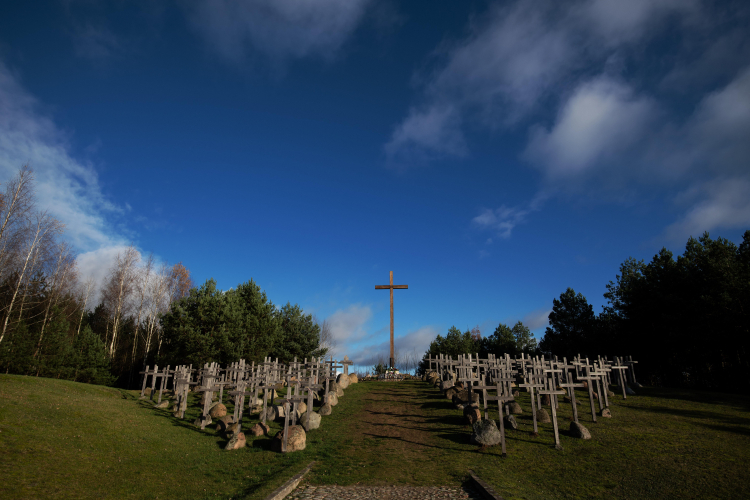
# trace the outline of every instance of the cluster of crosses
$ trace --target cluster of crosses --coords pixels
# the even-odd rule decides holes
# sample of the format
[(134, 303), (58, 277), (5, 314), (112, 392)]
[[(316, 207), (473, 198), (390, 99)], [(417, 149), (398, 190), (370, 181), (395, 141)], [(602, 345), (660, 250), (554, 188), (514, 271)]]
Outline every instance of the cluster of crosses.
[(468, 402), (472, 404), (475, 390), (479, 395), (484, 418), (490, 419), (488, 408), (490, 402), (497, 402), (499, 415), (502, 455), (506, 455), (505, 433), (503, 411), (507, 416), (510, 412), (508, 403), (515, 401), (512, 384), (530, 393), (534, 434), (538, 433), (537, 420), (537, 410), (543, 408), (543, 400), (549, 405), (554, 432), (555, 448), (561, 449), (557, 419), (558, 395), (567, 395), (572, 408), (574, 422), (579, 423), (575, 389), (587, 387), (592, 419), (597, 422), (596, 399), (601, 413), (609, 406), (607, 389), (614, 381), (621, 387), (623, 399), (627, 398), (627, 382), (638, 387), (633, 367), (637, 362), (630, 356), (623, 358), (616, 357), (612, 360), (600, 356), (593, 360), (578, 355), (570, 362), (565, 358), (560, 359), (556, 356), (550, 359), (540, 356), (531, 357), (522, 354), (514, 358), (507, 355), (500, 357), (489, 354), (487, 359), (482, 359), (477, 355), (459, 355), (456, 359), (441, 354), (434, 358), (430, 355), (424, 359), (428, 367), (428, 373), (434, 373), (433, 377), (449, 385), (460, 382), (468, 391)]
[(323, 389), (324, 402), (328, 402), (330, 383), (336, 380), (337, 370), (343, 368), (344, 376), (348, 376), (349, 366), (353, 363), (345, 357), (343, 361), (321, 358), (299, 361), (295, 358), (291, 363), (285, 364), (267, 357), (262, 363), (247, 363), (242, 359), (222, 369), (217, 363), (206, 363), (202, 369), (195, 369), (190, 365), (160, 368), (156, 365), (141, 372), (143, 376), (141, 398), (146, 400), (146, 388), (150, 387), (150, 399), (158, 398), (156, 404), (161, 404), (164, 391), (171, 389), (175, 397), (174, 415), (183, 420), (187, 409), (189, 391), (204, 393), (202, 408), (197, 424), (202, 430), (210, 422), (209, 412), (212, 407), (214, 394), (218, 394), (218, 402), (222, 404), (225, 393), (233, 397), (234, 405), (233, 422), (237, 424), (236, 433), (241, 431), (246, 398), (250, 398), (248, 407), (254, 405), (256, 401), (261, 400), (260, 421), (265, 424), (267, 419), (267, 408), (274, 403), (275, 391), (282, 386), (288, 387), (286, 397), (276, 402), (284, 407), (284, 426), (281, 452), (286, 452), (289, 427), (297, 424), (298, 404), (305, 401), (308, 411), (312, 411), (315, 394)]

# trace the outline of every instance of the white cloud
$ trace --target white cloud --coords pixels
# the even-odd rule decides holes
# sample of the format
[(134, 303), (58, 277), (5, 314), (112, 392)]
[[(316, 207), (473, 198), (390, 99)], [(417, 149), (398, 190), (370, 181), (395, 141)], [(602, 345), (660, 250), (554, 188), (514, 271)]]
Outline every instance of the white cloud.
[(687, 212), (682, 218), (666, 228), (663, 234), (667, 239), (676, 243), (683, 243), (688, 236), (699, 237), (706, 231), (711, 231), (717, 228), (747, 228), (750, 224), (750, 179), (743, 177), (716, 179), (701, 185), (696, 189), (691, 189), (699, 199)]
[(335, 346), (332, 353), (336, 356), (339, 355), (348, 355), (347, 350), (351, 344), (360, 341), (368, 335), (365, 326), (372, 317), (372, 311), (370, 306), (357, 304), (353, 304), (345, 309), (340, 309), (329, 316), (326, 319), (330, 326)]
[(548, 317), (551, 312), (551, 309), (544, 308), (542, 309), (538, 309), (530, 312), (523, 317), (521, 321), (526, 326), (532, 331), (541, 328), (548, 326), (549, 322)]
[(430, 160), (444, 154), (455, 156), (464, 156), (466, 152), (466, 144), (460, 128), (460, 118), (452, 107), (446, 106), (433, 106), (422, 110), (412, 109), (405, 121), (396, 127), (389, 142), (385, 145), (385, 151), (390, 164), (401, 164), (406, 162)]
[(242, 60), (252, 48), (274, 59), (298, 58), (317, 56), (327, 59), (334, 57), (359, 24), (371, 2), (370, 0), (258, 0), (249, 2), (229, 0), (212, 0), (187, 4), (188, 16), (193, 26), (221, 56), (233, 61)]
[[(91, 275), (99, 277), (104, 267), (109, 268), (108, 259), (112, 258), (124, 244), (124, 239), (110, 229), (106, 214), (117, 213), (122, 210), (110, 203), (102, 193), (96, 172), (92, 166), (76, 159), (70, 154), (65, 135), (50, 118), (39, 111), (40, 103), (22, 87), (18, 78), (0, 61), (0, 179), (4, 182), (14, 176), (22, 165), (28, 164), (34, 169), (37, 205), (41, 209), (45, 209), (65, 224), (65, 236), (81, 254), (79, 263), (82, 279)], [(97, 262), (101, 267), (97, 270), (92, 263)]]
[[(432, 326), (424, 326), (399, 337), (394, 337), (394, 348), (396, 353), (396, 357), (402, 356), (410, 356), (421, 359), (429, 347), (429, 344), (438, 336), (438, 330)], [(358, 366), (366, 368), (370, 368), (380, 362), (388, 363), (388, 359), (390, 355), (390, 339), (384, 341), (363, 346), (353, 346), (349, 355), (350, 359)]]
[(524, 222), (529, 210), (503, 206), (496, 209), (485, 209), (477, 216), (472, 221), (475, 226), (484, 229), (490, 229), (496, 232), (499, 237), (504, 238), (509, 238), (514, 227), (518, 224)]
[(615, 162), (649, 133), (649, 127), (657, 113), (656, 104), (649, 98), (636, 96), (627, 85), (606, 77), (600, 77), (580, 85), (561, 109), (553, 127), (548, 131), (538, 126), (532, 128), (529, 142), (523, 154), (526, 159), (540, 167), (551, 180), (578, 175), (605, 162)]
[[(444, 147), (440, 139), (450, 130), (449, 137), (461, 137), (460, 124), (465, 123), (491, 128), (515, 126), (535, 113), (554, 107), (570, 87), (575, 88), (581, 75), (590, 75), (592, 66), (600, 72), (617, 60), (620, 52), (637, 45), (653, 35), (658, 25), (673, 17), (691, 18), (699, 8), (698, 1), (671, 0), (660, 2), (641, 0), (623, 3), (612, 0), (591, 0), (575, 2), (548, 1), (536, 2), (512, 2), (490, 7), (485, 15), (472, 19), (467, 38), (451, 43), (444, 43), (440, 49), (437, 68), (422, 77), (424, 103), (416, 113), (413, 108), (395, 131), (387, 146), (389, 156), (397, 155), (399, 148), (410, 149), (420, 148), (425, 158), (466, 155), (467, 148)], [(418, 119), (447, 109), (451, 110), (450, 122)], [(400, 140), (406, 127), (412, 132), (406, 138), (418, 137), (422, 140)]]
[(113, 32), (104, 26), (100, 25), (87, 24), (84, 26), (79, 27), (74, 35), (74, 48), (76, 56), (92, 59), (105, 59), (123, 50), (121, 41), (115, 36)]
[[(549, 195), (545, 192), (539, 192), (526, 207), (510, 207), (503, 205), (496, 209), (483, 209), (481, 213), (472, 219), (472, 224), (479, 229), (494, 231), (498, 237), (505, 239), (509, 238), (513, 229), (519, 224), (524, 223), (528, 215), (533, 212), (540, 210)], [(489, 237), (485, 244), (491, 244), (493, 240)], [(486, 253), (479, 255), (483, 257), (489, 255)]]

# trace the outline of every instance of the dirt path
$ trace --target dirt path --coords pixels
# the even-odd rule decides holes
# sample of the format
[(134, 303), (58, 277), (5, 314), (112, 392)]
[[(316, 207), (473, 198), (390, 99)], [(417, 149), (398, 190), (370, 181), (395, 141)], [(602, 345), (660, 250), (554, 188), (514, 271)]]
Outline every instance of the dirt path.
[(355, 428), (357, 437), (361, 440), (368, 439), (375, 439), (379, 441), (384, 452), (399, 457), (406, 462), (423, 459), (430, 453), (432, 447), (433, 433), (429, 428), (430, 420), (422, 410), (423, 401), (414, 390), (414, 386), (401, 385), (397, 382), (373, 382), (373, 387), (365, 397), (366, 404), (363, 412), (357, 416)]

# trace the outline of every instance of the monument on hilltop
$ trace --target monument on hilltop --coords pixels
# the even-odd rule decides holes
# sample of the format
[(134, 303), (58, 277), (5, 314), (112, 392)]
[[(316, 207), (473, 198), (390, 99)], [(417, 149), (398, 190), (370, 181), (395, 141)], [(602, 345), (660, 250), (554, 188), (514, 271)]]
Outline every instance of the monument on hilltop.
[(393, 285), (393, 271), (390, 271), (390, 285), (376, 285), (375, 289), (390, 289), (390, 351), (389, 368), (395, 368), (394, 363), (394, 325), (393, 302), (393, 289), (408, 289), (408, 285)]

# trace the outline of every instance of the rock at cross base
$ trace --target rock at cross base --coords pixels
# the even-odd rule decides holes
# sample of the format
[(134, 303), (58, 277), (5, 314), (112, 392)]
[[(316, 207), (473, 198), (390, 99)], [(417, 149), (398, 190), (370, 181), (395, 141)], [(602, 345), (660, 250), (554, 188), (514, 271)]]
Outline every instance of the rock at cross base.
[[(464, 389), (458, 392), (453, 396), (452, 400), (454, 404), (463, 404), (464, 406), (470, 403), (469, 400), (469, 393), (468, 389)], [(479, 403), (479, 396), (478, 392), (472, 392), (472, 399), (471, 403)]]
[(155, 408), (161, 409), (165, 409), (168, 408), (169, 404), (169, 402), (170, 401), (166, 400), (164, 401), (163, 401), (159, 404), (155, 405)]
[(540, 423), (551, 423), (551, 419), (548, 413), (545, 408), (541, 408), (543, 409), (537, 410), (537, 421)]
[(524, 412), (523, 411), (520, 405), (515, 401), (512, 401), (508, 403), (508, 407), (511, 414), (521, 414)]
[(548, 394), (542, 394), (541, 397), (541, 404), (544, 406), (550, 406), (551, 402), (550, 395)]
[(298, 418), (307, 411), (307, 406), (305, 402), (299, 402), (297, 406), (297, 416)]
[(338, 395), (334, 392), (329, 392), (328, 395), (328, 403), (332, 406), (336, 406), (338, 403)]
[[(201, 417), (199, 416), (193, 423), (194, 426), (199, 427), (201, 426)], [(205, 417), (206, 419), (206, 426), (211, 425), (212, 421), (210, 414)]]
[(473, 425), (473, 424), (481, 419), (481, 412), (478, 407), (470, 406), (466, 406), (463, 410), (463, 414), (469, 425)]
[(615, 394), (612, 390), (608, 389), (607, 390), (607, 396), (610, 397), (614, 397), (615, 395)]
[(318, 413), (322, 416), (326, 416), (331, 415), (332, 411), (332, 408), (330, 404), (326, 403), (324, 403), (320, 408)]
[(600, 416), (604, 418), (611, 418), (612, 416), (610, 411), (609, 408), (603, 408), (600, 412)]
[(236, 450), (242, 448), (246, 446), (246, 439), (244, 433), (240, 432), (235, 434), (234, 434), (225, 447), (225, 450)]
[(349, 376), (350, 384), (357, 384), (358, 382), (358, 377), (356, 373), (350, 373)]
[(514, 390), (512, 394), (514, 398), (516, 398), (520, 397), (520, 393), (517, 389), (515, 392)]
[(258, 423), (257, 423), (250, 429), (250, 433), (254, 436), (261, 436), (265, 434), (266, 435), (270, 432), (270, 428), (265, 424), (261, 422)]
[(239, 427), (239, 423), (230, 423), (227, 427), (225, 431), (225, 432), (227, 436), (228, 437), (234, 434), (238, 431)]
[[(287, 453), (304, 450), (306, 445), (306, 435), (303, 426), (298, 425), (288, 427), (287, 443), (287, 447), (286, 451)], [(281, 452), (283, 436), (283, 429), (274, 436), (271, 447), (273, 451)]]
[(455, 387), (451, 387), (445, 391), (445, 396), (448, 398), (446, 399), (452, 400), (453, 396), (459, 392)]
[(588, 390), (588, 381), (584, 380), (582, 383), (583, 385), (582, 389), (584, 390)]
[(219, 431), (224, 432), (231, 423), (233, 423), (233, 416), (227, 415), (226, 415), (218, 419), (216, 430)]
[(345, 389), (349, 386), (350, 382), (349, 376), (342, 373), (338, 375), (337, 380), (337, 384), (341, 389)]
[(336, 394), (338, 397), (342, 397), (344, 394), (343, 387), (342, 389), (341, 385), (337, 384), (336, 389)]
[(322, 418), (318, 413), (312, 412), (305, 412), (300, 419), (300, 424), (304, 427), (305, 431), (313, 430), (319, 428)]
[(473, 432), (471, 438), (472, 443), (484, 446), (495, 446), (501, 442), (501, 435), (494, 420), (487, 419), (477, 421), (473, 425)]
[(518, 425), (514, 415), (512, 414), (504, 417), (504, 425), (506, 429), (518, 430)]
[(257, 436), (268, 435), (270, 431), (270, 427), (266, 423), (262, 422), (257, 422), (251, 429), (250, 431), (253, 436)]
[(579, 423), (575, 422), (571, 422), (570, 429), (570, 433), (572, 437), (580, 438), (586, 440), (591, 439), (590, 432), (584, 426)]
[(452, 380), (446, 380), (441, 383), (441, 390), (445, 391), (450, 388), (454, 386), (454, 384)]
[(226, 416), (227, 412), (226, 406), (220, 403), (212, 407), (209, 413), (212, 418), (218, 418)]

